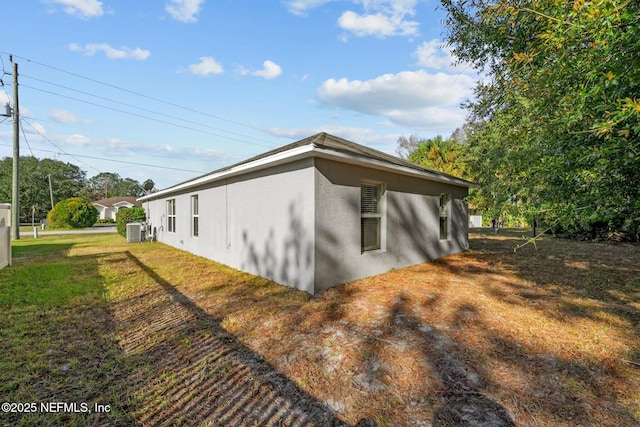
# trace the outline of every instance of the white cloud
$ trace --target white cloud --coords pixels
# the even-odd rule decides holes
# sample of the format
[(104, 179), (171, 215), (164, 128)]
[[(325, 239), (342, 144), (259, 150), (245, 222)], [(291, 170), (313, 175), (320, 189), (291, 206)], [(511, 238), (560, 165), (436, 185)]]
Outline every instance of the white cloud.
[(102, 16), (104, 13), (102, 6), (102, 2), (95, 0), (49, 0), (50, 3), (59, 4), (64, 6), (64, 12), (72, 16), (77, 16), (85, 19)]
[(456, 59), (451, 53), (450, 49), (442, 45), (438, 39), (435, 39), (423, 42), (416, 50), (414, 54), (418, 61), (417, 62), (419, 66), (435, 70), (446, 70), (459, 72), (476, 73), (477, 71), (470, 65), (466, 63), (455, 64)]
[(200, 57), (200, 62), (197, 64), (193, 64), (188, 66), (188, 70), (192, 73), (197, 75), (206, 76), (210, 74), (222, 74), (224, 71), (222, 65), (215, 61), (214, 57)]
[(336, 107), (371, 115), (386, 117), (396, 125), (430, 127), (442, 125), (455, 127), (464, 121), (464, 114), (458, 105), (464, 98), (469, 96), (476, 80), (466, 75), (450, 75), (443, 73), (430, 74), (424, 70), (401, 72), (397, 74), (387, 74), (368, 81), (341, 79), (330, 79), (324, 82), (318, 90), (318, 99), (326, 106)]
[(297, 140), (305, 138), (318, 133), (325, 132), (350, 140), (356, 142), (377, 142), (382, 137), (372, 129), (368, 128), (333, 125), (327, 125), (325, 126), (319, 126), (303, 128), (271, 128), (266, 130), (272, 135), (282, 137), (286, 137)]
[(57, 142), (62, 143), (67, 145), (78, 146), (82, 146), (89, 145), (92, 140), (84, 135), (76, 134), (70, 135), (61, 135), (54, 138)]
[(266, 79), (272, 79), (282, 74), (282, 68), (277, 64), (270, 60), (266, 60), (263, 64), (263, 69), (255, 71), (251, 73), (253, 76), (262, 77)]
[(288, 10), (295, 15), (302, 16), (306, 15), (308, 10), (326, 4), (332, 0), (290, 0), (286, 2)]
[[(347, 10), (343, 12), (338, 20), (338, 25), (343, 29), (359, 37), (372, 36), (378, 37), (399, 36), (413, 36), (418, 34), (419, 22), (406, 19), (416, 14), (415, 8), (418, 0), (351, 0), (352, 3), (362, 6), (362, 12)], [(333, 0), (288, 0), (286, 4), (290, 12), (296, 15), (305, 15), (310, 9), (324, 5)], [(342, 35), (341, 40), (346, 41), (346, 36)]]
[(165, 5), (165, 10), (175, 19), (182, 22), (189, 23), (198, 21), (196, 15), (200, 12), (201, 6), (205, 0), (170, 0), (170, 4)]
[(66, 124), (73, 123), (88, 123), (88, 121), (79, 118), (75, 113), (71, 112), (61, 109), (55, 109), (50, 113), (49, 118), (57, 122)]
[(76, 43), (71, 43), (69, 46), (69, 50), (83, 53), (88, 56), (92, 56), (99, 52), (103, 52), (108, 59), (125, 59), (146, 60), (151, 55), (150, 51), (138, 48), (132, 49), (127, 47), (123, 47), (119, 49), (114, 48), (105, 43), (95, 44), (86, 44), (82, 46)]
[(414, 35), (418, 34), (418, 22), (405, 20), (402, 15), (388, 15), (383, 13), (367, 14), (358, 14), (352, 11), (347, 11), (342, 14), (338, 21), (339, 26), (359, 37), (372, 36), (384, 38), (383, 37), (399, 35), (403, 36)]
[(10, 104), (9, 96), (7, 95), (5, 91), (0, 91), (0, 114), (4, 114), (6, 113), (6, 109), (5, 106), (8, 102)]
[(46, 130), (42, 124), (38, 123), (30, 123), (27, 129), (30, 130), (36, 134), (40, 136), (42, 136), (46, 135)]
[(266, 60), (263, 64), (263, 69), (259, 70), (252, 71), (241, 65), (237, 67), (235, 72), (239, 76), (245, 76), (250, 75), (267, 79), (272, 79), (282, 74), (282, 68), (277, 64), (270, 60)]

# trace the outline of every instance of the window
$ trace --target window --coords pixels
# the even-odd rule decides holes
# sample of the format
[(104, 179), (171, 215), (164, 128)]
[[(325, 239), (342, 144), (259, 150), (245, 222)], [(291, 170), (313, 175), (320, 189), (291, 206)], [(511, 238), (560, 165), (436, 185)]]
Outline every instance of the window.
[(175, 232), (176, 230), (176, 218), (175, 199), (170, 199), (172, 200), (167, 200), (167, 228), (168, 232)]
[(440, 239), (445, 240), (449, 238), (448, 221), (449, 223), (449, 212), (450, 193), (441, 193), (440, 196), (439, 212), (440, 222)]
[(199, 234), (199, 202), (198, 195), (192, 195), (191, 198), (191, 202), (192, 224), (192, 236), (197, 237)]
[(379, 250), (383, 248), (382, 241), (383, 221), (382, 206), (383, 186), (379, 184), (362, 183), (361, 186), (361, 252)]

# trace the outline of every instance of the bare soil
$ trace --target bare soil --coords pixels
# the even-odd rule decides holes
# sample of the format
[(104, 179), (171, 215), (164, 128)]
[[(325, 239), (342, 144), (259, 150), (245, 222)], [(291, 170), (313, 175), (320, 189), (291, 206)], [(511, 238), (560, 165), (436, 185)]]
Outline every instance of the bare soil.
[(130, 244), (111, 242), (108, 247), (74, 243), (64, 255), (86, 259), (100, 281), (102, 300), (66, 308), (66, 325), (59, 334), (74, 338), (75, 345), (49, 339), (47, 362), (58, 368), (45, 370), (39, 379), (25, 374), (11, 389), (11, 399), (77, 399), (113, 403), (113, 414), (26, 417), (37, 424), (116, 425), (215, 425), (506, 426), (639, 426), (640, 418), (640, 245), (575, 242), (546, 238), (513, 250), (527, 241), (519, 233), (502, 229), (497, 237), (485, 231), (472, 233), (470, 251), (335, 287), (315, 297), (156, 243)]

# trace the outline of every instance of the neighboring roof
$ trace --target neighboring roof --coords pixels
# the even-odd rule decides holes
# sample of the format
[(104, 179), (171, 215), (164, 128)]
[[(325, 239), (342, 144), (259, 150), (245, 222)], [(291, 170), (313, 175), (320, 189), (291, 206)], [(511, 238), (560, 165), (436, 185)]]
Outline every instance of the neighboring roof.
[(142, 206), (140, 202), (138, 202), (136, 197), (125, 197), (115, 196), (92, 202), (92, 204), (101, 206), (109, 208), (121, 203), (128, 203), (135, 206), (140, 207)]
[(449, 183), (465, 187), (479, 187), (475, 183), (424, 167), (374, 149), (323, 132), (264, 153), (232, 165), (192, 179), (152, 194), (141, 197), (140, 201), (153, 198), (236, 175), (297, 160), (308, 157), (320, 157), (382, 169), (389, 169), (401, 173), (418, 176), (434, 181)]

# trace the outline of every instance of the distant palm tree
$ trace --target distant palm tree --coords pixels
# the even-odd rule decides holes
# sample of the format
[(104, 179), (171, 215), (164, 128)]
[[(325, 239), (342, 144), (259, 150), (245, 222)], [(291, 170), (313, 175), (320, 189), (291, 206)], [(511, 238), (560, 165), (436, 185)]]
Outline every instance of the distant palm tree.
[(436, 137), (420, 141), (414, 151), (409, 154), (408, 160), (414, 163), (461, 178), (465, 177), (468, 171), (467, 165), (464, 156), (464, 148), (462, 144), (455, 140), (451, 139), (445, 139), (438, 134)]

